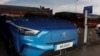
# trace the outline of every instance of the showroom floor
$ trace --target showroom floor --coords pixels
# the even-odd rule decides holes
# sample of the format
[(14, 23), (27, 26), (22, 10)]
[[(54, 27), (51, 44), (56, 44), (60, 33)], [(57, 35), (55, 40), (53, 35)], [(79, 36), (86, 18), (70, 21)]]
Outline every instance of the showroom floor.
[[(79, 47), (76, 49), (72, 51), (68, 52), (64, 55), (62, 56), (99, 56), (100, 54), (100, 45), (98, 44), (94, 44), (96, 45), (85, 45), (81, 47)], [(7, 56), (7, 51), (6, 53), (5, 48), (2, 42), (0, 42), (0, 56)]]

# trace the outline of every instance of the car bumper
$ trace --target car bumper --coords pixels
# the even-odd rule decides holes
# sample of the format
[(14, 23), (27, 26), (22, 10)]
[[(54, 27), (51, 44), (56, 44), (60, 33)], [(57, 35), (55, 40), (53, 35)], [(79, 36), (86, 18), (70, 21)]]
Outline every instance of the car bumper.
[[(22, 52), (23, 56), (50, 56), (51, 55), (52, 56), (56, 54), (59, 54), (59, 51), (54, 51), (55, 47), (55, 44), (42, 45), (38, 44), (26, 43), (25, 46), (27, 47), (24, 48)], [(71, 48), (66, 48), (66, 50), (69, 49), (73, 49), (73, 47), (75, 47), (77, 45), (77, 41), (75, 42), (74, 40), (73, 45), (74, 46)]]
[(68, 48), (57, 51), (51, 50), (49, 50), (41, 54), (40, 56), (52, 56), (63, 55), (67, 52), (71, 51), (77, 48), (77, 45), (73, 45), (75, 46)]

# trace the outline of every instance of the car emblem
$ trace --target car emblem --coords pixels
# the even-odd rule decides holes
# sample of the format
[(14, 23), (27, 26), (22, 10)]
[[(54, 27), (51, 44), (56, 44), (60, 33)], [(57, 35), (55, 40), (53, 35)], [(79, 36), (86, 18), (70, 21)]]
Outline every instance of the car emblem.
[(63, 32), (63, 38), (66, 38), (67, 36), (66, 32)]

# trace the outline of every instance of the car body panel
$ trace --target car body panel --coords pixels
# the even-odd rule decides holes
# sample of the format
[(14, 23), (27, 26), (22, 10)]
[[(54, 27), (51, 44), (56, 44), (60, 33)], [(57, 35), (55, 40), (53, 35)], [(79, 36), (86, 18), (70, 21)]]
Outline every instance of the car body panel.
[[(77, 45), (78, 38), (76, 37), (78, 37), (78, 33), (76, 32), (78, 32), (76, 26), (72, 23), (71, 22), (59, 19), (52, 17), (54, 18), (49, 17), (51, 18), (44, 18), (46, 17), (42, 18), (38, 17), (37, 18), (33, 18), (29, 19), (31, 18), (25, 19), (16, 19), (16, 18), (12, 20), (10, 20), (11, 22), (9, 23), (10, 25), (10, 29), (13, 36), (13, 39), (14, 45), (16, 49), (16, 51), (24, 56), (24, 55), (27, 56), (40, 56), (40, 55), (48, 50), (53, 50), (55, 49), (55, 45), (58, 44), (68, 42), (73, 42), (73, 45)], [(16, 25), (25, 27), (33, 29), (36, 29), (40, 31), (38, 34), (34, 35), (25, 35), (21, 34), (17, 31), (16, 27), (13, 26), (15, 25), (11, 25), (10, 23), (14, 23)]]

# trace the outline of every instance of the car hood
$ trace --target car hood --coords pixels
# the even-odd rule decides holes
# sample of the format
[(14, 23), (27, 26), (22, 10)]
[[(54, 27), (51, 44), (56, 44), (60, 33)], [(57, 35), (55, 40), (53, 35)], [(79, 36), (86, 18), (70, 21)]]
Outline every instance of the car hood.
[(55, 30), (60, 29), (67, 29), (76, 28), (74, 24), (66, 20), (56, 19), (54, 18), (50, 19), (52, 18), (47, 19), (49, 18), (34, 18), (36, 19), (32, 18), (34, 19), (26, 18), (28, 19), (19, 19), (13, 20), (11, 21), (17, 25), (30, 28), (35, 29), (39, 29), (52, 30), (57, 29)]

